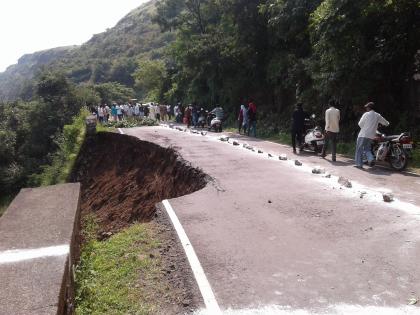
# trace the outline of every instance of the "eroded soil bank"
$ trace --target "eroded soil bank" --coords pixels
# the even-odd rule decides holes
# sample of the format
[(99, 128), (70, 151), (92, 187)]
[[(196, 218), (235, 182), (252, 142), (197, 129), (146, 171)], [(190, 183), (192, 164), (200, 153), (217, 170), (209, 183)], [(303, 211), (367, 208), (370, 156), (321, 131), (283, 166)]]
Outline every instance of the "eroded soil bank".
[[(96, 236), (99, 241), (112, 243), (114, 236), (118, 237), (120, 231), (136, 222), (146, 223), (145, 227), (154, 238), (142, 242), (157, 242), (158, 246), (151, 251), (139, 255), (136, 259), (136, 278), (125, 284), (131, 295), (139, 297), (140, 303), (146, 305), (146, 309), (153, 310), (149, 314), (183, 314), (192, 312), (203, 305), (201, 297), (183, 250), (164, 210), (156, 206), (160, 201), (185, 195), (201, 189), (206, 185), (207, 177), (201, 170), (192, 167), (180, 158), (173, 149), (161, 147), (134, 137), (112, 133), (98, 133), (85, 141), (74, 167), (72, 180), (82, 182), (81, 209), (81, 231), (80, 235), (82, 255), (78, 269), (88, 266), (95, 266), (96, 262), (83, 260), (97, 259), (99, 254), (95, 249), (92, 253), (92, 241), (82, 235), (88, 228), (84, 224), (86, 218), (93, 217), (97, 224)], [(89, 293), (86, 299), (79, 289), (77, 294), (83, 303), (89, 300), (87, 306), (95, 313), (94, 306), (105, 302), (96, 299), (96, 291)], [(154, 272), (147, 273), (140, 267), (148, 264), (153, 264)], [(117, 275), (120, 267), (117, 256), (115, 263), (108, 262), (115, 266)], [(82, 275), (81, 281), (90, 281), (90, 276)], [(94, 290), (100, 289), (91, 284)], [(75, 286), (80, 289), (80, 283)]]
[(206, 175), (198, 169), (192, 167), (180, 158), (173, 149), (161, 147), (149, 142), (141, 141), (134, 137), (112, 133), (100, 133), (86, 140), (82, 148), (79, 158), (77, 159), (72, 180), (82, 182), (82, 214), (94, 213), (102, 230), (114, 233), (133, 222), (146, 222), (151, 220), (155, 212), (155, 204), (165, 199), (177, 197), (188, 194), (203, 188), (206, 184)]

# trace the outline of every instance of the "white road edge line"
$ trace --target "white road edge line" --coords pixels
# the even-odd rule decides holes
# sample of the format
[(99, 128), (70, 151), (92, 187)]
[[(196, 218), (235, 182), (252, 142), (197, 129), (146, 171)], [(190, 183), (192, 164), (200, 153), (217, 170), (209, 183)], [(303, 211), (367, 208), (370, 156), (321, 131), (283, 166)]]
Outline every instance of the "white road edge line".
[(45, 257), (60, 256), (67, 255), (69, 252), (69, 245), (61, 245), (57, 246), (46, 247), (33, 249), (20, 249), (8, 250), (0, 252), (0, 265), (3, 264), (12, 263), (39, 258)]
[(121, 128), (118, 128), (118, 130), (120, 134), (124, 134), (124, 133)]
[(192, 245), (190, 242), (188, 237), (178, 218), (168, 200), (164, 199), (162, 202), (164, 206), (166, 211), (169, 216), (176, 231), (186, 254), (200, 291), (202, 295), (206, 308), (209, 314), (215, 315), (222, 314), (211, 287), (206, 276)]

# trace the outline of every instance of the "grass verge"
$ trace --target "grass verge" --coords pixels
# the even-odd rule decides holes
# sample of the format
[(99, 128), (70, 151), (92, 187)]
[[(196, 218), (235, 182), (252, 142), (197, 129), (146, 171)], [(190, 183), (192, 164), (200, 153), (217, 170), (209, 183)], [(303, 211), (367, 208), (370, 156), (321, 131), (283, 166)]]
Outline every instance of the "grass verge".
[(1, 217), (3, 213), (4, 213), (11, 202), (13, 200), (14, 196), (15, 195), (5, 195), (0, 197), (0, 217)]
[(159, 296), (163, 296), (170, 289), (162, 278), (161, 265), (161, 259), (158, 249), (160, 245), (153, 223), (135, 224), (103, 241), (96, 240), (97, 227), (94, 217), (91, 215), (82, 220), (84, 245), (82, 246), (80, 262), (76, 269), (76, 315), (82, 315), (89, 314), (93, 315), (106, 314), (155, 314), (159, 312), (159, 305), (156, 305)]

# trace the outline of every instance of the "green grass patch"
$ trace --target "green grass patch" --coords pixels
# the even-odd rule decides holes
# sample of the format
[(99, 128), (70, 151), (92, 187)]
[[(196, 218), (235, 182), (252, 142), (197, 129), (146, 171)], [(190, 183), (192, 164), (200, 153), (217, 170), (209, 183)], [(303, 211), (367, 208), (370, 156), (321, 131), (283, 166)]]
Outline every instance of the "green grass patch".
[(96, 128), (96, 132), (108, 132), (119, 133), (117, 129), (118, 128), (112, 127), (106, 127), (105, 125), (97, 123)]
[(419, 174), (420, 174), (420, 142), (413, 151), (412, 158), (411, 162), (410, 160), (409, 163), (409, 169)]
[(73, 168), (76, 159), (79, 153), (82, 143), (84, 142), (86, 129), (85, 126), (85, 119), (89, 114), (87, 110), (83, 109), (73, 120), (72, 124), (64, 126), (63, 131), (55, 140), (58, 146), (58, 150), (52, 155), (52, 160), (51, 164), (42, 166), (42, 172), (38, 174), (35, 174), (30, 177), (30, 184), (33, 186), (44, 186), (67, 182), (69, 176)]
[(291, 145), (291, 135), (287, 133), (281, 132), (279, 132), (279, 133), (262, 137), (262, 138), (273, 142), (289, 145)]
[(82, 249), (80, 262), (76, 269), (75, 275), (76, 289), (76, 314), (81, 315), (87, 314), (91, 315), (108, 314), (153, 314), (157, 312), (158, 306), (157, 296), (163, 296), (165, 291), (165, 282), (161, 280), (162, 275), (160, 270), (161, 256), (156, 253), (159, 243), (151, 224), (135, 224), (116, 234), (105, 241), (97, 241), (95, 237), (98, 229), (93, 216), (85, 218), (83, 222), (84, 229), (82, 235), (85, 241)]
[(15, 195), (5, 195), (0, 197), (0, 217), (4, 213), (13, 199)]

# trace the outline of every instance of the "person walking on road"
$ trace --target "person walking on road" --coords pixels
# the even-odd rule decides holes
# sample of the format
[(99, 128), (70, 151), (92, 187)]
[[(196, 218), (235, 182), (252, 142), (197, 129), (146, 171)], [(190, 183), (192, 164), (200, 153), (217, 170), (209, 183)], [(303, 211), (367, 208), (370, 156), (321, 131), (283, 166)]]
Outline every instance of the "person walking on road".
[(161, 104), (162, 105), (158, 105), (159, 110), (160, 114), (160, 117), (162, 121), (166, 121), (168, 120), (167, 115), (167, 109), (165, 105)]
[(190, 105), (186, 107), (184, 117), (184, 124), (188, 125), (187, 126), (187, 128), (190, 128), (192, 117), (192, 108), (191, 103)]
[(198, 119), (198, 107), (195, 102), (192, 106), (191, 112), (192, 116), (192, 123), (193, 127), (197, 127)]
[(249, 129), (249, 124), (248, 109), (244, 104), (243, 106), (243, 122), (242, 124), (244, 135), (248, 133), (247, 132)]
[(332, 147), (332, 161), (336, 162), (336, 154), (337, 136), (339, 132), (340, 112), (335, 106), (335, 102), (331, 99), (329, 102), (329, 107), (325, 113), (325, 142), (321, 154), (322, 158), (326, 158), (326, 151), (328, 148), (329, 142), (331, 139)]
[(118, 105), (117, 103), (116, 110), (117, 108), (117, 113), (118, 121), (122, 121), (123, 120), (123, 116), (122, 105)]
[(256, 127), (257, 115), (257, 111), (256, 106), (253, 99), (251, 97), (248, 106), (248, 137), (251, 133), (251, 136), (256, 137)]
[(302, 103), (298, 103), (293, 113), (292, 118), (292, 126), (291, 133), (292, 143), (293, 153), (296, 153), (296, 140), (297, 140), (299, 148), (299, 152), (301, 151), (302, 141), (302, 137), (304, 130), (304, 125), (305, 119), (308, 115), (304, 112)]
[(362, 169), (363, 167), (363, 154), (366, 155), (369, 166), (374, 166), (374, 157), (371, 151), (371, 147), (372, 139), (374, 139), (379, 124), (386, 126), (390, 123), (378, 113), (374, 111), (375, 104), (373, 102), (369, 102), (364, 106), (366, 111), (361, 118), (358, 124), (361, 129), (358, 135), (356, 146), (355, 159), (356, 167)]
[[(240, 109), (238, 117), (238, 132), (240, 135), (241, 131), (241, 130), (244, 125), (244, 119), (246, 115), (246, 109), (244, 104), (240, 105)], [(244, 132), (246, 132), (245, 127), (244, 128)]]
[(113, 119), (113, 121), (117, 121), (117, 110), (115, 102), (113, 105), (112, 103), (111, 111), (111, 115)]

